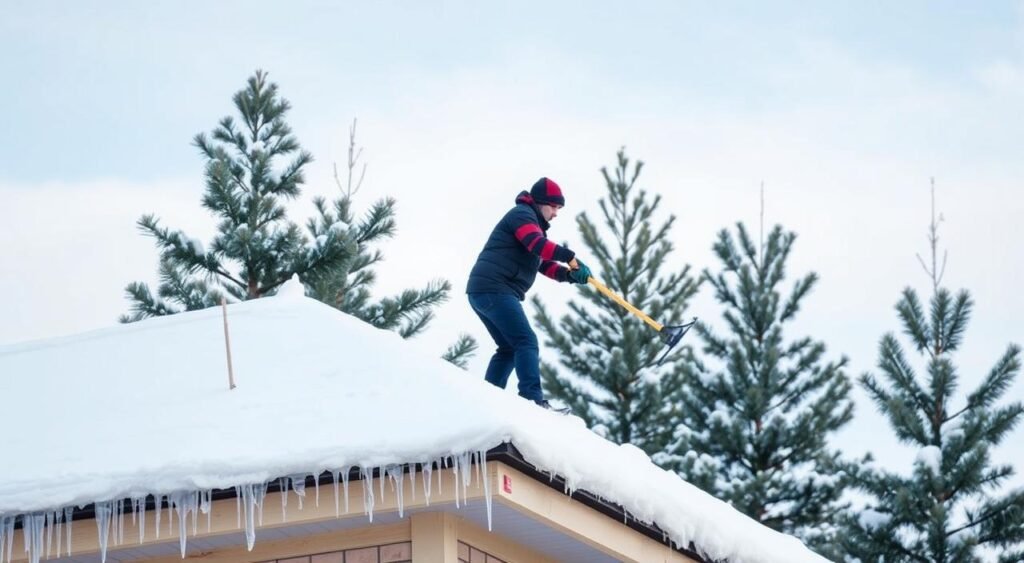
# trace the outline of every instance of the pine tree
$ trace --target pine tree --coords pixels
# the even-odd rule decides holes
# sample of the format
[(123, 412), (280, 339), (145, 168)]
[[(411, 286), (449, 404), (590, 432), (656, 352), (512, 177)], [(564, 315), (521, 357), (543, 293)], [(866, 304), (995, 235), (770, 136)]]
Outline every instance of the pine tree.
[(796, 236), (776, 225), (766, 240), (756, 245), (741, 222), (735, 239), (727, 230), (722, 230), (712, 248), (723, 266), (717, 274), (705, 269), (702, 278), (714, 288), (716, 300), (724, 307), (723, 317), (729, 335), (720, 336), (705, 324), (698, 324), (696, 329), (703, 344), (703, 358), (693, 355), (683, 367), (684, 383), (678, 396), (681, 421), (677, 449), (682, 476), (766, 526), (800, 537), (820, 552), (828, 554), (834, 531), (831, 523), (846, 507), (839, 501), (845, 486), (844, 462), (827, 447), (827, 438), (852, 418), (851, 385), (843, 370), (848, 360), (825, 361), (826, 346), (809, 338), (785, 339), (784, 331), (819, 278), (812, 272), (796, 280), (784, 295), (785, 266)]
[[(405, 338), (410, 338), (422, 332), (433, 318), (433, 309), (448, 300), (451, 284), (447, 280), (439, 279), (429, 282), (425, 288), (405, 290), (397, 296), (374, 301), (370, 290), (378, 278), (372, 267), (383, 260), (383, 253), (373, 245), (394, 236), (396, 229), (395, 209), (396, 201), (392, 198), (379, 199), (357, 222), (353, 208), (353, 198), (359, 190), (365, 177), (366, 167), (358, 168), (362, 150), (355, 141), (356, 125), (355, 120), (350, 129), (346, 182), (342, 182), (335, 166), (335, 181), (341, 195), (330, 205), (323, 197), (313, 199), (319, 217), (309, 220), (308, 229), (313, 237), (325, 236), (333, 229), (345, 229), (353, 243), (352, 252), (334, 268), (323, 270), (307, 277), (306, 282), (310, 296), (382, 329), (396, 330)], [(464, 369), (478, 346), (477, 341), (467, 334), (461, 334), (455, 343), (449, 346), (442, 358)]]
[[(358, 221), (353, 208), (353, 198), (360, 188), (365, 177), (365, 165), (355, 177), (362, 151), (355, 142), (356, 123), (353, 122), (350, 132), (347, 181), (343, 184), (335, 168), (335, 180), (341, 194), (331, 203), (320, 197), (313, 199), (318, 216), (308, 222), (308, 230), (315, 240), (329, 237), (333, 230), (343, 232), (352, 245), (347, 256), (332, 268), (325, 268), (312, 273), (304, 279), (309, 289), (310, 296), (385, 330), (396, 330), (406, 339), (422, 332), (433, 318), (433, 309), (447, 300), (452, 286), (449, 281), (441, 279), (433, 280), (423, 289), (406, 289), (397, 296), (374, 301), (370, 291), (377, 278), (373, 267), (383, 260), (383, 253), (373, 246), (395, 235), (396, 229), (395, 208), (396, 202), (392, 197), (376, 201)], [(463, 355), (472, 353), (472, 348), (459, 348), (455, 345), (444, 357), (458, 365)], [(458, 348), (458, 353), (451, 356), (453, 348)]]
[[(222, 291), (236, 300), (246, 300), (274, 294), (278, 287), (296, 274), (305, 278), (335, 268), (351, 255), (354, 242), (344, 229), (329, 229), (312, 243), (308, 242), (298, 227), (288, 220), (282, 201), (299, 197), (304, 168), (313, 158), (300, 147), (284, 118), (291, 105), (278, 95), (277, 84), (267, 82), (267, 73), (258, 70), (233, 98), (241, 123), (229, 116), (222, 119), (210, 137), (200, 133), (193, 141), (205, 158), (206, 189), (201, 204), (220, 218), (215, 236), (209, 248), (181, 231), (164, 228), (153, 214), (144, 216), (137, 222), (140, 229), (155, 239), (160, 252), (160, 285), (155, 296), (145, 283), (130, 283), (125, 290), (133, 302), (132, 313), (121, 318), (122, 322), (204, 308), (218, 302)], [(278, 160), (292, 158), (279, 169)]]
[[(569, 301), (570, 314), (555, 323), (538, 297), (534, 299), (538, 324), (569, 374), (564, 374), (546, 362), (541, 367), (546, 394), (565, 403), (591, 427), (618, 443), (631, 443), (651, 455), (663, 454), (672, 437), (672, 410), (667, 400), (680, 384), (670, 369), (679, 354), (670, 355), (661, 369), (655, 365), (665, 346), (656, 332), (608, 298), (586, 286), (580, 293), (584, 302)], [(607, 188), (606, 197), (599, 200), (604, 224), (611, 233), (607, 242), (585, 212), (575, 218), (587, 251), (580, 254), (611, 289), (648, 314), (666, 324), (679, 324), (691, 298), (699, 287), (686, 266), (680, 271), (662, 275), (661, 270), (673, 248), (668, 235), (676, 217), (670, 216), (657, 227), (652, 223), (661, 198), (650, 196), (636, 185), (644, 163), (637, 161), (630, 172), (630, 162), (623, 149), (618, 152), (614, 176), (605, 168), (601, 169)]]
[(857, 518), (849, 518), (844, 544), (848, 555), (866, 561), (915, 561), (941, 563), (980, 561), (983, 549), (999, 553), (999, 562), (1024, 561), (1024, 490), (999, 493), (1000, 486), (1015, 473), (1010, 465), (993, 465), (989, 454), (1020, 421), (1024, 406), (1019, 402), (997, 405), (1021, 369), (1020, 347), (1011, 344), (978, 386), (964, 397), (957, 397), (959, 374), (952, 355), (961, 347), (973, 305), (969, 292), (963, 289), (955, 295), (940, 284), (943, 268), (938, 268), (937, 251), (938, 240), (933, 198), (933, 217), (929, 235), (932, 251), (932, 269), (925, 268), (931, 278), (933, 292), (926, 311), (915, 289), (905, 288), (895, 307), (912, 350), (924, 358), (924, 375), (917, 375), (897, 337), (889, 332), (880, 341), (878, 367), (881, 378), (867, 372), (859, 379), (901, 442), (918, 449), (910, 475), (868, 467), (856, 475), (855, 486), (868, 495), (867, 505)]
[[(361, 152), (355, 145), (355, 123), (350, 132), (349, 162), (347, 187), (334, 175), (341, 193), (335, 201), (314, 198), (317, 216), (307, 221), (307, 234), (288, 219), (282, 201), (299, 197), (304, 167), (313, 160), (311, 154), (302, 151), (284, 118), (291, 105), (279, 96), (277, 85), (267, 81), (267, 74), (259, 70), (232, 99), (242, 121), (239, 126), (233, 117), (224, 117), (209, 138), (201, 133), (193, 140), (205, 159), (206, 190), (201, 203), (220, 218), (213, 242), (207, 251), (201, 242), (180, 231), (163, 228), (152, 214), (142, 217), (137, 224), (144, 233), (154, 237), (160, 250), (160, 282), (155, 296), (144, 282), (130, 283), (125, 290), (133, 302), (131, 314), (120, 317), (123, 323), (217, 305), (224, 293), (239, 301), (273, 295), (279, 286), (296, 274), (306, 286), (307, 294), (382, 329), (393, 330), (408, 338), (422, 332), (433, 318), (433, 308), (447, 300), (451, 283), (442, 279), (431, 281), (424, 289), (408, 289), (395, 296), (374, 301), (369, 290), (377, 279), (372, 267), (383, 259), (382, 253), (372, 247), (396, 233), (394, 198), (381, 198), (357, 221), (352, 200), (362, 182), (365, 166), (357, 179), (353, 179)], [(463, 367), (477, 343), (465, 334), (442, 357)], [(280, 169), (278, 159), (293, 158)]]

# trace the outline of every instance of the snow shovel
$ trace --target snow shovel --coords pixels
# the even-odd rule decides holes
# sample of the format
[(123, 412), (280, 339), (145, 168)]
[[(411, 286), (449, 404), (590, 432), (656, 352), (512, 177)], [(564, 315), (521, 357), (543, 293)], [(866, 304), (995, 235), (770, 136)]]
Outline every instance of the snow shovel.
[(660, 334), (667, 348), (656, 364), (660, 366), (669, 353), (682, 339), (685, 334), (697, 321), (697, 316), (691, 321), (682, 325), (672, 326), (662, 325), (615, 293), (591, 275), (587, 282), (599, 291), (638, 317)]

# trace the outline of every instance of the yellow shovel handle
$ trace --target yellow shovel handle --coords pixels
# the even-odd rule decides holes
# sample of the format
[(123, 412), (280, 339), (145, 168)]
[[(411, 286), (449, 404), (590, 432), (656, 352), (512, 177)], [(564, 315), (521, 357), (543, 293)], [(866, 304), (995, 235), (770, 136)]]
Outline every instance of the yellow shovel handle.
[(638, 317), (657, 331), (661, 332), (663, 325), (654, 320), (642, 311), (638, 309), (604, 285), (598, 281), (593, 277), (588, 277), (588, 283), (593, 286), (599, 291), (616, 302), (623, 307)]

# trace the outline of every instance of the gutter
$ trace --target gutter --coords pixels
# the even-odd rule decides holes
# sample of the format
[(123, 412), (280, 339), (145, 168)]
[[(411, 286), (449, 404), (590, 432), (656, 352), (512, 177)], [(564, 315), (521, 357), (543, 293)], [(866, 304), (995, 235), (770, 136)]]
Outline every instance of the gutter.
[[(653, 523), (645, 523), (633, 517), (621, 506), (601, 498), (590, 492), (578, 489), (566, 494), (566, 480), (558, 475), (544, 472), (527, 462), (519, 451), (513, 444), (506, 442), (487, 451), (486, 456), (487, 461), (496, 461), (504, 463), (539, 482), (605, 515), (699, 563), (716, 563), (699, 554), (696, 547), (692, 542), (686, 547), (675, 546), (668, 538), (668, 533)], [(90, 504), (73, 509), (72, 521), (95, 519), (95, 504)], [(306, 487), (312, 488), (316, 485), (332, 484), (334, 481), (332, 472), (323, 472), (317, 481), (312, 475), (306, 476)], [(211, 501), (231, 499), (237, 496), (235, 487), (220, 489), (213, 489), (211, 493)], [(267, 483), (267, 493), (281, 492), (281, 478), (274, 478)], [(145, 504), (145, 511), (158, 510), (155, 494), (148, 494)], [(360, 468), (352, 468), (348, 476), (350, 481), (357, 481), (361, 479)], [(20, 530), (23, 526), (23, 514), (15, 519), (14, 528)], [(132, 510), (131, 502), (124, 504), (124, 514), (129, 514)], [(372, 469), (375, 480), (380, 477), (379, 469)], [(159, 509), (167, 508), (169, 504), (165, 501), (160, 504)], [(408, 471), (410, 464), (405, 464), (405, 470)]]
[(504, 443), (487, 451), (487, 459), (504, 463), (540, 482), (601, 513), (656, 541), (669, 547), (681, 554), (700, 563), (714, 563), (714, 561), (706, 558), (698, 553), (696, 547), (692, 542), (685, 548), (674, 545), (668, 538), (668, 534), (654, 523), (648, 524), (630, 516), (626, 510), (619, 505), (603, 499), (587, 491), (578, 489), (566, 494), (566, 483), (562, 477), (541, 471), (525, 460), (516, 447), (510, 443)]

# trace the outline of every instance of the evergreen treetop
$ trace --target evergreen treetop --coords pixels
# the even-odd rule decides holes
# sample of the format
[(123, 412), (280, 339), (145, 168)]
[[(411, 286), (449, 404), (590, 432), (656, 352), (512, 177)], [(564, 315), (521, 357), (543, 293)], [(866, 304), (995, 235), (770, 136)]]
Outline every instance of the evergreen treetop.
[(856, 486), (870, 497), (859, 517), (849, 519), (844, 545), (849, 555), (869, 561), (916, 561), (942, 563), (980, 560), (984, 549), (998, 553), (999, 562), (1024, 561), (1024, 490), (1001, 492), (1001, 487), (1014, 473), (1012, 466), (992, 464), (991, 452), (1021, 420), (1024, 407), (1019, 401), (999, 404), (1021, 369), (1020, 346), (1011, 343), (976, 387), (965, 395), (958, 393), (960, 374), (952, 356), (961, 348), (974, 303), (966, 289), (955, 294), (941, 285), (942, 270), (937, 267), (937, 224), (934, 216), (930, 230), (932, 268), (925, 268), (932, 280), (933, 293), (926, 308), (914, 288), (905, 288), (895, 308), (911, 350), (924, 360), (924, 374), (917, 374), (897, 336), (889, 332), (880, 339), (878, 367), (881, 376), (865, 372), (860, 381), (901, 442), (917, 449), (914, 465), (909, 474), (868, 467), (856, 475)]
[(786, 277), (786, 264), (797, 235), (776, 225), (761, 245), (754, 242), (741, 222), (734, 236), (723, 229), (712, 247), (722, 266), (716, 274), (705, 268), (703, 277), (724, 309), (722, 315), (728, 334), (722, 337), (704, 322), (696, 326), (703, 345), (703, 357), (694, 356), (684, 365), (685, 383), (678, 394), (681, 423), (676, 447), (682, 476), (765, 525), (800, 537), (819, 550), (829, 551), (835, 530), (831, 526), (846, 507), (840, 500), (845, 486), (844, 464), (837, 451), (828, 449), (828, 437), (852, 419), (853, 404), (848, 395), (852, 387), (844, 369), (848, 360), (825, 361), (826, 345), (809, 337), (786, 338), (786, 330), (819, 278), (812, 272), (796, 279), (787, 291), (782, 287)]
[(343, 229), (329, 229), (310, 243), (296, 225), (288, 220), (283, 202), (298, 197), (304, 180), (303, 169), (313, 157), (301, 147), (284, 119), (291, 105), (279, 95), (276, 84), (268, 82), (266, 73), (258, 70), (232, 98), (240, 120), (225, 116), (210, 135), (198, 134), (193, 141), (205, 159), (205, 190), (201, 204), (218, 217), (217, 233), (209, 247), (180, 231), (162, 227), (155, 215), (145, 215), (138, 222), (140, 229), (155, 239), (160, 252), (160, 285), (155, 296), (144, 283), (131, 283), (126, 290), (133, 302), (131, 314), (122, 317), (123, 322), (207, 307), (219, 301), (221, 289), (236, 300), (247, 300), (273, 294), (279, 286), (296, 274), (304, 278), (338, 266), (350, 254), (353, 242)]
[[(648, 326), (613, 301), (586, 286), (579, 292), (583, 302), (569, 301), (570, 313), (556, 323), (538, 298), (534, 298), (537, 322), (557, 355), (566, 375), (548, 363), (542, 364), (542, 376), (547, 394), (564, 402), (591, 427), (617, 443), (632, 443), (657, 459), (669, 444), (673, 428), (671, 397), (680, 384), (670, 368), (679, 354), (671, 355), (662, 369), (654, 365), (663, 350), (662, 339)], [(687, 265), (677, 271), (662, 273), (673, 247), (669, 234), (676, 217), (672, 216), (657, 224), (654, 219), (662, 197), (650, 195), (636, 185), (644, 163), (632, 164), (623, 149), (618, 152), (616, 170), (601, 169), (608, 192), (599, 201), (604, 231), (584, 212), (577, 216), (577, 225), (588, 252), (578, 254), (607, 285), (637, 307), (667, 324), (678, 324), (698, 286)]]
[[(378, 278), (373, 268), (383, 260), (383, 253), (376, 245), (396, 234), (396, 200), (390, 197), (379, 199), (358, 219), (354, 210), (354, 197), (361, 188), (366, 166), (356, 175), (362, 149), (357, 146), (355, 139), (356, 125), (354, 121), (350, 129), (347, 172), (347, 182), (343, 183), (335, 168), (335, 181), (340, 193), (333, 203), (319, 197), (313, 200), (318, 215), (308, 221), (307, 230), (315, 240), (328, 239), (333, 231), (343, 232), (350, 245), (346, 256), (332, 267), (310, 272), (305, 279), (310, 296), (384, 330), (395, 330), (406, 339), (422, 332), (433, 318), (433, 309), (447, 301), (451, 287), (447, 280), (437, 279), (430, 282), (423, 289), (406, 289), (397, 296), (374, 300), (370, 291)], [(446, 353), (445, 358), (457, 364), (475, 349), (475, 340), (463, 336), (461, 346), (457, 343)]]

